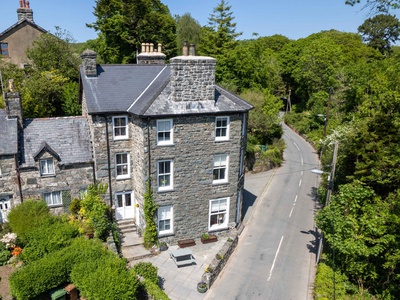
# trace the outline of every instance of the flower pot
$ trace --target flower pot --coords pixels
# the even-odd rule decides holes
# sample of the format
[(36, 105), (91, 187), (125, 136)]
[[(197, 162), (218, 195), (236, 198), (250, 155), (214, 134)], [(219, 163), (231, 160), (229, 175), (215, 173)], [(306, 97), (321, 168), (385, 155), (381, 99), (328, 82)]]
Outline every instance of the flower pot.
[(166, 245), (160, 245), (160, 251), (164, 251), (168, 250), (168, 246)]
[(204, 244), (210, 243), (218, 241), (218, 239), (216, 235), (209, 235), (209, 237), (210, 238), (206, 239), (201, 238), (201, 242)]
[(205, 293), (207, 291), (207, 287), (205, 283), (203, 282), (201, 282), (197, 284), (197, 291), (200, 293)]

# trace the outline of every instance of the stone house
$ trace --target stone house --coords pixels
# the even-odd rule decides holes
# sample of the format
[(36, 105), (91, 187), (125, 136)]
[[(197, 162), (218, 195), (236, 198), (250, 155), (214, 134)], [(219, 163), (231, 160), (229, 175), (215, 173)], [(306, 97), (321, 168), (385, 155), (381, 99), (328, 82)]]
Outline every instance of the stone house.
[(47, 118), (23, 119), (20, 95), (16, 92), (7, 92), (5, 96), (6, 109), (0, 111), (0, 223), (7, 221), (7, 214), (12, 207), (20, 203), (25, 199), (44, 199), (53, 212), (58, 214), (68, 212), (71, 199), (79, 197), (81, 192), (86, 190), (89, 184), (94, 182), (92, 150), (89, 135), (88, 125), (84, 117)]
[(138, 65), (96, 65), (96, 52), (87, 49), (82, 55), (83, 63), (80, 69), (80, 98), (83, 114), (87, 118), (93, 147), (95, 179), (109, 184), (107, 200), (115, 209), (117, 219), (133, 218), (139, 227), (145, 227), (143, 208), (146, 182), (149, 181), (158, 210), (156, 221), (160, 238), (173, 242), (180, 239), (200, 237), (202, 233), (225, 231), (240, 224), (244, 182), (244, 159), (246, 147), (246, 132), (248, 112), (253, 107), (242, 99), (215, 84), (215, 73), (216, 59), (209, 57), (196, 56), (194, 46), (183, 48), (183, 55), (171, 59), (169, 64), (165, 64), (165, 55), (161, 53), (161, 45), (155, 50), (152, 44), (142, 44), (142, 52), (138, 57)]
[(19, 0), (20, 6), (17, 10), (18, 20), (15, 24), (0, 33), (0, 59), (6, 62), (14, 64), (22, 68), (29, 64), (27, 57), (25, 52), (40, 35), (48, 32), (36, 24), (33, 19), (33, 10), (30, 8), (29, 1), (23, 0)]
[(248, 111), (253, 107), (242, 99), (215, 84), (215, 72), (216, 60), (210, 57), (196, 56), (193, 47), (184, 46), (183, 55), (170, 60), (167, 65), (160, 44), (157, 52), (151, 44), (144, 44), (136, 65), (100, 65), (96, 63), (96, 53), (88, 49), (82, 54), (79, 97), (82, 106), (82, 117), (24, 119), (21, 108), (20, 94), (11, 89), (5, 96), (6, 110), (0, 110), (0, 197), (4, 212), (3, 221), (9, 208), (28, 198), (43, 198), (56, 213), (68, 211), (69, 202), (94, 182), (106, 183), (109, 187), (104, 201), (114, 208), (116, 220), (133, 220), (142, 230), (145, 226), (143, 206), (146, 183), (150, 184), (154, 199), (158, 206), (156, 221), (160, 238), (172, 243), (182, 239), (199, 238), (205, 232), (217, 233), (226, 231), (240, 224), (244, 182), (244, 164)]

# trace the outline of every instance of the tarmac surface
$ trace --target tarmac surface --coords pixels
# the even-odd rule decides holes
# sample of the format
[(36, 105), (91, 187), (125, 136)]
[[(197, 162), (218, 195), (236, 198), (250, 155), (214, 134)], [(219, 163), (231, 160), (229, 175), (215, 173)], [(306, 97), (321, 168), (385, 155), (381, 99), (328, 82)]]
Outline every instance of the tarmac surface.
[[(146, 262), (150, 262), (158, 268), (158, 274), (160, 278), (160, 285), (171, 300), (203, 300), (207, 292), (203, 294), (197, 291), (197, 284), (201, 279), (206, 268), (212, 261), (215, 256), (225, 243), (228, 237), (219, 237), (217, 242), (206, 244), (202, 244), (200, 240), (195, 240), (197, 245), (186, 248), (191, 250), (196, 261), (196, 264), (177, 267), (175, 263), (170, 257), (170, 252), (179, 248), (178, 245), (170, 246), (168, 250), (160, 252), (160, 254), (153, 256), (131, 261), (129, 264), (132, 266), (138, 262), (142, 261)], [(275, 169), (270, 171), (259, 173), (247, 173), (245, 179), (245, 191), (242, 211), (244, 216), (243, 221), (244, 227), (251, 217), (258, 198), (268, 186), (271, 179), (275, 173)], [(125, 257), (132, 255), (138, 256), (141, 253), (132, 253), (122, 252)], [(130, 249), (124, 251), (142, 251), (137, 247)], [(125, 240), (130, 240), (127, 235)], [(123, 241), (122, 247), (125, 245)]]

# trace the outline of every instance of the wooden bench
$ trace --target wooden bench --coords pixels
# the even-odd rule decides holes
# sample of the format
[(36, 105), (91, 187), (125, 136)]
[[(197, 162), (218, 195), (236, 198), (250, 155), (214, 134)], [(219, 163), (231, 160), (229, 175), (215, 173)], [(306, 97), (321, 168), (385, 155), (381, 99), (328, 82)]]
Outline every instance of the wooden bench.
[(191, 265), (196, 262), (192, 254), (192, 251), (189, 249), (178, 249), (170, 252), (170, 256), (178, 267), (185, 265)]
[(195, 241), (193, 240), (195, 239), (184, 239), (186, 240), (182, 240), (178, 241), (178, 244), (179, 248), (184, 248), (196, 245)]

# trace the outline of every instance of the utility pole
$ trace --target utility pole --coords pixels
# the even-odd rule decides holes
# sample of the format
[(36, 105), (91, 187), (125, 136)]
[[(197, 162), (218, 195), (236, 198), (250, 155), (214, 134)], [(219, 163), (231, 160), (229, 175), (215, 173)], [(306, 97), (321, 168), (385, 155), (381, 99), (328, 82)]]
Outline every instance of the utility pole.
[(323, 136), (326, 137), (326, 132), (328, 120), (329, 115), (329, 111), (331, 99), (333, 91), (333, 88), (331, 87), (329, 87), (329, 95), (326, 111), (324, 122), (324, 129)]

